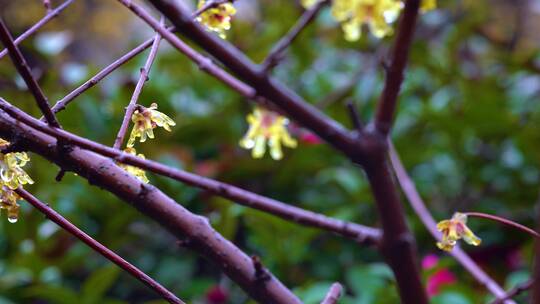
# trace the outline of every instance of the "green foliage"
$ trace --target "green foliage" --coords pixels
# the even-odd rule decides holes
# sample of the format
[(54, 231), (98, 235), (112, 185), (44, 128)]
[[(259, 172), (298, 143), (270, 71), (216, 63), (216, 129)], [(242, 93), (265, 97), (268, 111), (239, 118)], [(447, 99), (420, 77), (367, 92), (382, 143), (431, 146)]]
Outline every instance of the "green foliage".
[[(513, 44), (515, 7), (512, 2), (469, 1), (440, 1), (441, 9), (421, 16), (400, 101), (393, 141), (422, 195), (437, 219), (449, 218), (454, 211), (479, 211), (497, 214), (533, 227), (539, 180), (540, 123), (538, 62), (540, 57), (534, 25), (524, 26)], [(159, 132), (156, 139), (138, 145), (137, 151), (165, 164), (221, 180), (317, 212), (368, 225), (379, 225), (367, 181), (361, 171), (327, 145), (311, 145), (300, 139), (298, 149), (284, 149), (285, 158), (278, 162), (267, 157), (257, 161), (237, 145), (247, 128), (245, 118), (253, 106), (163, 43), (139, 102), (146, 107), (155, 101), (177, 124), (172, 133)], [(378, 252), (329, 233), (307, 228), (243, 207), (163, 177), (147, 173), (151, 182), (191, 211), (207, 216), (217, 230), (249, 254), (259, 255), (266, 266), (307, 303), (318, 303), (334, 280), (343, 283), (346, 291), (340, 304), (397, 303), (397, 293), (391, 273)], [(60, 184), (54, 181), (58, 168), (34, 154), (27, 171), (37, 183), (26, 188), (81, 228), (189, 302), (204, 303), (207, 291), (217, 284), (229, 291), (229, 303), (249, 303), (245, 295), (210, 262), (176, 245), (176, 240), (158, 225), (112, 195), (69, 173)], [(23, 201), (21, 218), (17, 224), (0, 221), (0, 303), (161, 303), (152, 291), (50, 223)], [(323, 111), (347, 127), (351, 126), (343, 101), (351, 97), (365, 120), (371, 117), (383, 84), (383, 71), (378, 64), (391, 47), (393, 37), (378, 40), (366, 34), (356, 43), (346, 42), (327, 8), (290, 48), (283, 64), (277, 67), (273, 75), (314, 105), (326, 105)], [(79, 10), (67, 11), (61, 15), (74, 14), (70, 19), (60, 18), (42, 31), (68, 30), (77, 38), (55, 57), (40, 52), (31, 38), (20, 45), (40, 76), (40, 82), (51, 101), (55, 101), (151, 34), (140, 23), (126, 23), (126, 18), (107, 18), (107, 28), (124, 30), (120, 40), (117, 35), (96, 40), (75, 19)], [(65, 129), (111, 146), (148, 50), (77, 99), (58, 117)], [(278, 0), (238, 1), (238, 13), (227, 39), (259, 63), (273, 46), (303, 12), (296, 1)], [(480, 248), (467, 248), (489, 273), (510, 288), (528, 276), (532, 240), (527, 236), (483, 220), (471, 219), (468, 224), (484, 241)], [(435, 254), (441, 257), (438, 267), (449, 269), (458, 279), (433, 297), (433, 303), (481, 303), (490, 296), (455, 261), (436, 249), (435, 242), (411, 210), (407, 209), (409, 222), (416, 236), (420, 255)], [(0, 60), (0, 95), (35, 116), (40, 115), (29, 94), (23, 91), (7, 58)], [(101, 21), (100, 1), (86, 1), (96, 6), (84, 16)], [(10, 26), (17, 35), (29, 26), (10, 19)], [(19, 10), (39, 11), (40, 1), (34, 1)], [(522, 19), (539, 20), (532, 10), (526, 10)], [(343, 97), (330, 94), (347, 86)], [(433, 272), (422, 270), (427, 282)], [(119, 4), (110, 11), (125, 12)], [(85, 67), (75, 71), (73, 63)], [(34, 22), (42, 16), (33, 14)]]

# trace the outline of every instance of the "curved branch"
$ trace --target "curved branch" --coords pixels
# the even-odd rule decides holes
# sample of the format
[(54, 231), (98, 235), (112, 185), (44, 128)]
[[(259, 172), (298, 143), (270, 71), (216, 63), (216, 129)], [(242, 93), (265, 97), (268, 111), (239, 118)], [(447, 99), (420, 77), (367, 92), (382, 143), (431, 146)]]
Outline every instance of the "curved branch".
[[(441, 240), (441, 235), (436, 226), (437, 224), (421, 198), (411, 178), (407, 173), (400, 160), (396, 150), (391, 142), (389, 142), (389, 154), (395, 174), (403, 192), (415, 212), (428, 230), (436, 240)], [(502, 300), (507, 293), (490, 277), (459, 247), (455, 247), (450, 253), (473, 277), (496, 297)], [(516, 304), (511, 300), (506, 300), (504, 304)]]
[[(2, 110), (0, 114), (0, 136), (11, 141), (16, 141), (22, 148), (36, 153), (59, 165), (62, 169), (75, 172), (79, 175), (84, 177), (92, 184), (107, 190), (153, 219), (174, 235), (185, 240), (184, 244), (216, 264), (251, 297), (262, 303), (278, 303), (289, 304), (300, 303), (299, 299), (276, 278), (269, 273), (265, 281), (258, 280), (255, 274), (255, 268), (250, 258), (232, 243), (223, 237), (211, 227), (206, 218), (193, 214), (155, 187), (142, 183), (136, 178), (119, 167), (110, 159), (89, 151), (75, 147), (70, 151), (65, 151), (60, 155), (57, 146), (57, 140), (53, 137), (31, 128), (14, 119)], [(55, 130), (63, 131), (59, 129), (49, 128)]]
[(145, 273), (103, 245), (81, 230), (54, 210), (47, 204), (43, 203), (27, 191), (21, 188), (15, 190), (18, 195), (32, 205), (42, 213), (49, 219), (68, 232), (83, 242), (110, 261), (114, 263), (140, 281), (155, 291), (170, 303), (177, 304), (185, 304), (185, 303), (164, 287)]

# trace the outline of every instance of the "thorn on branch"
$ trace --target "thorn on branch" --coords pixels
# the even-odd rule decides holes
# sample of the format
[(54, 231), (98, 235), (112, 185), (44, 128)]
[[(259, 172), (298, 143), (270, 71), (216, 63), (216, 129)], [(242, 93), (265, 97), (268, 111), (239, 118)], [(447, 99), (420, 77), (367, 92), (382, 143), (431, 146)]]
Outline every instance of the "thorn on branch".
[(66, 172), (65, 170), (61, 168), (57, 174), (55, 178), (55, 179), (57, 182), (61, 182), (63, 178), (64, 177)]
[(346, 100), (346, 106), (348, 110), (350, 118), (353, 124), (354, 129), (356, 129), (360, 135), (361, 131), (362, 132), (364, 126), (354, 104), (353, 103), (351, 99)]
[(43, 0), (43, 4), (46, 9), (47, 13), (50, 13), (52, 10), (52, 8), (50, 0)]
[(260, 283), (263, 283), (271, 279), (271, 278), (268, 272), (264, 267), (259, 257), (255, 255), (252, 255), (251, 257), (255, 270), (255, 280)]

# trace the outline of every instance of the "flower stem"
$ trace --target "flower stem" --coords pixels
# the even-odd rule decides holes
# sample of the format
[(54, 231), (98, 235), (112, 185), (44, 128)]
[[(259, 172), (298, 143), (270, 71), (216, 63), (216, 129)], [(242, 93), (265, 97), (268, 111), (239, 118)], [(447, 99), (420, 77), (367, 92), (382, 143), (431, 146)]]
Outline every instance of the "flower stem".
[(498, 222), (505, 225), (510, 226), (517, 229), (529, 234), (537, 238), (540, 238), (540, 234), (532, 229), (520, 224), (504, 218), (489, 214), (482, 213), (476, 212), (467, 212), (463, 214), (465, 214), (470, 217), (473, 217), (482, 218)]

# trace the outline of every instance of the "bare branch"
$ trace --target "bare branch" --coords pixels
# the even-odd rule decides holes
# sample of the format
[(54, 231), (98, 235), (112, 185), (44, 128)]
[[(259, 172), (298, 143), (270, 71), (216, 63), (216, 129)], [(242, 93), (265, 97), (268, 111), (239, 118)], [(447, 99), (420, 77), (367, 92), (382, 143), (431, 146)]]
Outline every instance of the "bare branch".
[(114, 149), (120, 149), (125, 139), (131, 117), (132, 116), (139, 97), (142, 91), (144, 85), (148, 79), (148, 75), (153, 63), (157, 53), (161, 39), (162, 39), (161, 35), (157, 33), (154, 39), (150, 53), (144, 66), (140, 71), (140, 76), (137, 83), (128, 106), (126, 108), (125, 114), (120, 128), (113, 146)]
[(342, 291), (343, 288), (341, 284), (336, 282), (332, 284), (327, 294), (321, 303), (322, 304), (336, 304), (338, 301), (341, 295)]
[[(185, 239), (188, 246), (219, 266), (229, 277), (237, 283), (254, 299), (262, 303), (296, 304), (301, 301), (277, 279), (269, 273), (269, 279), (262, 284), (255, 277), (255, 269), (250, 258), (232, 243), (223, 237), (212, 228), (206, 218), (191, 213), (158, 189), (142, 182), (119, 167), (110, 159), (91, 152), (75, 147), (71, 150), (60, 154), (55, 138), (29, 127), (14, 119), (4, 112), (0, 112), (0, 137), (13, 141), (15, 137), (21, 146), (28, 150), (43, 156), (67, 170), (76, 172), (80, 176), (85, 177), (92, 184), (107, 190), (154, 220), (180, 239)], [(35, 119), (33, 120), (50, 130), (63, 131), (47, 126)]]
[(0, 97), (0, 108), (19, 121), (31, 127), (63, 141), (114, 159), (119, 162), (139, 167), (205, 190), (243, 205), (270, 213), (281, 218), (301, 224), (334, 232), (362, 243), (372, 244), (377, 243), (381, 236), (381, 232), (377, 229), (343, 221), (332, 218), (283, 203), (231, 185), (193, 174), (182, 170), (169, 167), (154, 161), (143, 159), (122, 151), (117, 150), (77, 136), (64, 130), (52, 128), (16, 108)]
[(261, 65), (261, 69), (266, 73), (267, 73), (276, 66), (279, 62), (285, 51), (299, 35), (314, 19), (322, 8), (329, 3), (329, 0), (324, 0), (318, 2), (312, 7), (306, 11), (304, 13), (297, 22), (290, 30), (287, 34), (280, 39), (272, 49)]
[(80, 229), (54, 210), (47, 204), (40, 201), (30, 193), (22, 188), (18, 188), (16, 191), (18, 195), (32, 205), (49, 219), (68, 232), (83, 242), (110, 261), (112, 262), (152, 289), (169, 302), (175, 304), (183, 304), (185, 303), (159, 283), (142, 271), (97, 241)]
[[(17, 45), (27, 38), (33, 34), (50, 21), (71, 4), (75, 0), (68, 0), (63, 3), (53, 10), (47, 13), (47, 15), (36, 23), (30, 28), (14, 40), (14, 44)], [(8, 49), (3, 49), (5, 50), (0, 51), (0, 59), (4, 57), (4, 56), (8, 54)]]
[(401, 17), (392, 55), (392, 60), (388, 70), (387, 75), (375, 118), (375, 126), (376, 130), (385, 136), (388, 135), (392, 125), (396, 108), (398, 96), (403, 79), (404, 71), (408, 60), (408, 56), (414, 33), (415, 26), (420, 4), (420, 0), (407, 0)]
[(17, 70), (25, 82), (28, 88), (34, 97), (41, 111), (50, 125), (59, 129), (60, 126), (56, 118), (49, 105), (47, 98), (39, 86), (35, 78), (32, 76), (31, 71), (22, 54), (14, 42), (2, 18), (0, 16), (0, 39), (9, 52), (11, 58)]
[[(436, 222), (426, 207), (415, 186), (412, 180), (405, 170), (393, 145), (389, 142), (389, 154), (394, 171), (402, 190), (413, 209), (428, 230), (434, 237), (437, 240), (441, 240), (441, 235), (436, 227), (437, 223)], [(506, 293), (495, 281), (491, 278), (459, 247), (455, 247), (450, 253), (473, 277), (496, 297), (502, 300)], [(515, 302), (510, 300), (503, 302), (507, 304), (515, 304)]]

